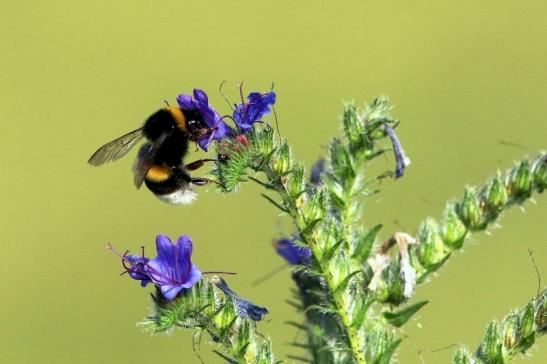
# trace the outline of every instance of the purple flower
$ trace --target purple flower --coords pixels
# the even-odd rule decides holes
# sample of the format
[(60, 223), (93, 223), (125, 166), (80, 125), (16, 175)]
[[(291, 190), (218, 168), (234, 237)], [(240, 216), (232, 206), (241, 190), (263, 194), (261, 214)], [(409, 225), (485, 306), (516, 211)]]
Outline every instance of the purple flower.
[(239, 129), (243, 132), (248, 132), (252, 127), (253, 123), (260, 122), (262, 117), (270, 113), (270, 106), (276, 103), (276, 94), (273, 92), (262, 93), (252, 92), (247, 97), (248, 102), (243, 102), (240, 104), (236, 105), (233, 115), (235, 122)]
[(209, 133), (198, 140), (198, 145), (205, 151), (207, 151), (210, 144), (213, 140), (220, 140), (233, 134), (233, 130), (224, 122), (222, 117), (218, 113), (209, 103), (207, 94), (202, 89), (193, 89), (193, 95), (181, 94), (177, 96), (177, 102), (180, 107), (187, 110), (198, 110), (203, 117), (205, 123), (210, 130), (210, 133)]
[(266, 315), (268, 312), (267, 308), (257, 305), (249, 301), (242, 298), (233, 291), (229, 287), (224, 279), (218, 276), (212, 276), (212, 282), (227, 296), (233, 298), (237, 311), (238, 315), (243, 318), (249, 318), (255, 321), (260, 321), (264, 315)]
[(130, 277), (136, 280), (140, 280), (143, 287), (149, 283), (153, 283), (158, 286), (163, 296), (168, 300), (172, 300), (178, 293), (184, 289), (190, 288), (194, 285), (201, 279), (202, 275), (196, 265), (191, 262), (190, 257), (192, 253), (192, 241), (190, 237), (185, 235), (179, 237), (175, 244), (165, 235), (158, 235), (156, 239), (157, 252), (158, 254), (156, 258), (150, 259), (144, 256), (123, 254), (122, 258), (122, 262)]
[(296, 238), (291, 239), (283, 238), (274, 242), (274, 246), (278, 254), (285, 258), (290, 265), (311, 265), (311, 251), (308, 247), (300, 246), (295, 243)]

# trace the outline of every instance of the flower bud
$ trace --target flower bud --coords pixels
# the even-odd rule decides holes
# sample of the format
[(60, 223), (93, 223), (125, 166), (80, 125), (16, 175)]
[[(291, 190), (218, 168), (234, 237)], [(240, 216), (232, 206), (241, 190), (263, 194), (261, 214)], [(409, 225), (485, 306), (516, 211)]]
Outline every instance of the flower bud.
[(458, 205), (458, 212), (462, 220), (468, 228), (473, 230), (477, 230), (481, 229), (485, 227), (485, 223), (483, 222), (482, 215), (480, 208), (479, 201), (473, 188), (467, 188), (464, 194), (462, 201)]
[(467, 230), (465, 226), (460, 219), (455, 210), (454, 204), (453, 206), (452, 204), (447, 206), (443, 218), (441, 226), (441, 233), (444, 243), (452, 249), (459, 249), (462, 245), (467, 232)]
[(425, 223), (421, 226), (419, 234), (420, 258), (420, 262), (425, 268), (429, 268), (439, 263), (447, 256), (447, 252), (445, 251), (443, 241), (441, 238), (437, 224), (432, 218), (428, 218)]
[(518, 313), (513, 312), (504, 318), (503, 325), (503, 329), (504, 345), (508, 348), (512, 348), (518, 343), (519, 339), (518, 334), (519, 336), (519, 317)]
[(496, 177), (492, 180), (488, 188), (487, 195), (487, 199), (489, 206), (490, 206), (497, 210), (502, 208), (506, 204), (508, 200), (508, 194), (499, 172)]
[(474, 360), (471, 354), (467, 348), (463, 347), (462, 347), (458, 350), (457, 350), (453, 358), (452, 363), (457, 364), (474, 364)]
[(304, 169), (301, 165), (297, 165), (292, 172), (289, 177), (286, 186), (288, 194), (292, 198), (296, 198), (301, 195), (304, 187), (303, 184), (304, 173)]
[(547, 154), (542, 154), (534, 163), (532, 168), (533, 172), (533, 177), (536, 187), (541, 193), (547, 186)]
[(487, 363), (504, 363), (503, 356), (502, 347), (503, 349), (502, 341), (502, 337), (500, 327), (497, 322), (491, 322), (488, 327), (485, 335), (479, 349), (477, 354), (480, 359)]
[(324, 189), (317, 189), (309, 199), (303, 209), (303, 213), (306, 223), (312, 223), (313, 221), (324, 218), (326, 201), (325, 200), (325, 193)]
[(279, 175), (283, 175), (289, 172), (291, 165), (291, 155), (289, 146), (285, 141), (276, 153), (275, 160), (273, 164), (273, 168), (275, 172)]
[(214, 324), (218, 327), (220, 331), (227, 331), (233, 323), (237, 316), (235, 307), (233, 301), (230, 300), (227, 304), (224, 305), (214, 317)]
[(364, 136), (365, 130), (364, 125), (357, 113), (356, 107), (352, 104), (350, 104), (345, 107), (342, 119), (343, 123), (344, 130), (350, 146), (350, 150), (355, 153), (363, 149), (364, 145)]
[(531, 169), (528, 160), (523, 160), (513, 172), (511, 176), (511, 183), (512, 193), (516, 196), (526, 198), (530, 196), (532, 191), (532, 184), (533, 178)]
[(262, 156), (263, 160), (267, 163), (271, 157), (272, 153), (274, 149), (274, 135), (272, 130), (262, 130), (260, 133), (260, 142), (258, 146), (259, 147), (262, 154)]
[(520, 331), (521, 339), (525, 339), (535, 334), (535, 313), (534, 304), (530, 301), (521, 313), (520, 322)]

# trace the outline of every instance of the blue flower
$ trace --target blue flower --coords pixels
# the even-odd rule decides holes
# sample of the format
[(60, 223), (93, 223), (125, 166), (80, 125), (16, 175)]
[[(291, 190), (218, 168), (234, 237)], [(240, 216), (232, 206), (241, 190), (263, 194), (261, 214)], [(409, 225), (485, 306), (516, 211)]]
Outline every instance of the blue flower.
[(320, 158), (312, 167), (310, 177), (310, 183), (315, 186), (318, 185), (322, 184), (322, 175), (325, 171), (325, 160), (324, 158)]
[(391, 140), (393, 147), (395, 157), (396, 161), (395, 178), (399, 178), (403, 176), (405, 169), (410, 165), (411, 161), (406, 155), (403, 149), (399, 139), (393, 128), (386, 124), (384, 124), (384, 130), (388, 136)]
[(229, 288), (229, 287), (223, 278), (215, 275), (211, 279), (214, 284), (227, 296), (233, 298), (237, 310), (237, 314), (242, 318), (249, 318), (255, 321), (260, 321), (268, 312), (267, 308), (254, 304), (251, 302), (242, 298)]
[(296, 238), (291, 239), (283, 238), (274, 242), (274, 246), (278, 254), (285, 258), (290, 265), (311, 265), (311, 258), (312, 254), (310, 249), (304, 246), (300, 246), (295, 243)]
[(247, 97), (248, 102), (243, 102), (237, 105), (233, 113), (233, 117), (238, 128), (243, 132), (248, 132), (252, 127), (253, 123), (260, 122), (262, 117), (270, 113), (270, 106), (274, 105), (276, 101), (276, 94), (273, 92), (262, 93), (252, 92)]
[(197, 143), (204, 151), (207, 151), (210, 144), (213, 140), (220, 140), (233, 134), (233, 130), (224, 122), (222, 117), (219, 114), (209, 103), (207, 94), (202, 89), (193, 89), (193, 95), (181, 94), (177, 96), (177, 102), (180, 107), (187, 110), (197, 110), (203, 115), (204, 121), (210, 130), (208, 134), (199, 139)]
[[(143, 256), (124, 254), (122, 257), (122, 262), (130, 277), (136, 280), (140, 280), (143, 287), (149, 283), (153, 283), (158, 286), (162, 294), (167, 300), (172, 300), (181, 290), (190, 288), (194, 285), (201, 279), (202, 275), (196, 265), (191, 262), (190, 257), (192, 253), (192, 241), (190, 237), (185, 235), (179, 237), (175, 244), (165, 235), (158, 235), (156, 239), (157, 253), (157, 258), (151, 259)], [(116, 251), (110, 246), (110, 250)]]
[(198, 268), (191, 262), (190, 257), (192, 253), (192, 241), (190, 237), (186, 235), (180, 236), (174, 245), (166, 235), (158, 235), (156, 239), (156, 243), (158, 255), (146, 264), (149, 276), (154, 283), (159, 286), (164, 297), (169, 300), (173, 299), (181, 290), (190, 288), (200, 280), (202, 276)]

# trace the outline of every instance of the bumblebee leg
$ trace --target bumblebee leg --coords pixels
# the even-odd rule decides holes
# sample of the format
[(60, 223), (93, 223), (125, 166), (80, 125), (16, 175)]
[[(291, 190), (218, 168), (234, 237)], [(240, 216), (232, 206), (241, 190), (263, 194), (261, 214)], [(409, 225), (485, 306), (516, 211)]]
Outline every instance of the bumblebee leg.
[(201, 167), (206, 163), (204, 162), (215, 162), (218, 160), (214, 159), (200, 159), (185, 165), (185, 168), (190, 171), (195, 170)]
[(209, 158), (197, 160), (188, 164), (185, 165), (185, 168), (190, 171), (195, 170), (202, 167), (205, 163), (206, 162), (219, 162), (224, 163), (228, 160), (228, 156), (224, 154), (218, 154), (218, 158), (216, 159), (209, 159)]
[(194, 177), (189, 181), (193, 184), (199, 186), (204, 186), (211, 183), (214, 183), (224, 188), (225, 188), (224, 184), (223, 184), (220, 182), (212, 179), (196, 177)]

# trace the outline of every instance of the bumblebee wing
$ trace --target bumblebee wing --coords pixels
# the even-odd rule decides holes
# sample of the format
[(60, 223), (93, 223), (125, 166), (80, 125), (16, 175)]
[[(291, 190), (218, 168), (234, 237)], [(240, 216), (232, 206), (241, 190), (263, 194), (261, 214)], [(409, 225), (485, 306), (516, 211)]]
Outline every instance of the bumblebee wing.
[(152, 142), (144, 144), (141, 148), (138, 155), (133, 168), (134, 176), (134, 183), (137, 189), (141, 187), (144, 181), (146, 175), (154, 163), (158, 152), (161, 146), (171, 133), (171, 131), (167, 131), (162, 134), (159, 138)]
[(89, 165), (98, 166), (108, 162), (117, 160), (129, 152), (137, 143), (142, 136), (142, 128), (139, 128), (124, 135), (104, 145), (93, 154), (88, 161)]

